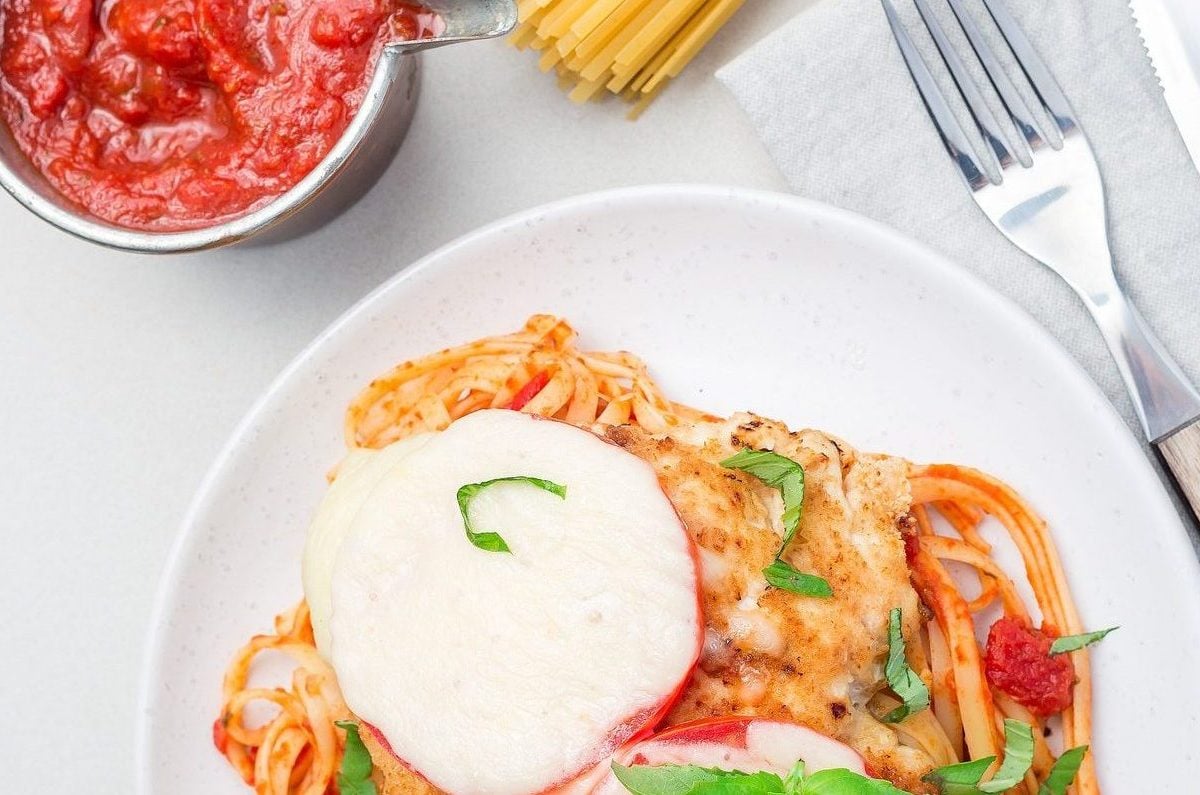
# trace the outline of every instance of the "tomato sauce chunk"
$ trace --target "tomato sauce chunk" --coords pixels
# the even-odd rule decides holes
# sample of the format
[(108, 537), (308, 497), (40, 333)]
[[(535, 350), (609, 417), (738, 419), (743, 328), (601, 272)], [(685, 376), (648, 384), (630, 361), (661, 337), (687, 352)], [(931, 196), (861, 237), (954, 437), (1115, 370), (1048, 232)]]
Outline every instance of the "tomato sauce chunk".
[(403, 0), (0, 0), (0, 115), (24, 153), (58, 191), (100, 219), (126, 227), (154, 231), (177, 231), (208, 226), (254, 211), (294, 186), (328, 154), (360, 107), (382, 46), (389, 40), (435, 35), (443, 25), (435, 14)]
[(1030, 628), (1018, 619), (1006, 617), (998, 620), (990, 628), (985, 650), (985, 672), (989, 683), (1037, 715), (1045, 717), (1060, 712), (1072, 704), (1072, 688), (1076, 680), (1073, 664), (1069, 654), (1052, 655), (1048, 652), (1054, 639), (1041, 630)]

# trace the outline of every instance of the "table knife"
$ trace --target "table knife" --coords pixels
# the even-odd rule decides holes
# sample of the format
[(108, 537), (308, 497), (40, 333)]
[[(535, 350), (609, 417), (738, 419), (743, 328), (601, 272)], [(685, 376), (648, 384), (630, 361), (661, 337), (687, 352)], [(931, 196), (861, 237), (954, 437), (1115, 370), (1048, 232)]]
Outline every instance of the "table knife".
[(1200, 0), (1129, 0), (1133, 15), (1163, 90), (1164, 96), (1194, 163), (1200, 169)]
[[(1200, 0), (1130, 0), (1130, 7), (1164, 94), (1165, 99), (1194, 164), (1200, 169)], [(1170, 434), (1150, 441), (1157, 447), (1198, 517), (1200, 517), (1200, 422), (1194, 421)]]

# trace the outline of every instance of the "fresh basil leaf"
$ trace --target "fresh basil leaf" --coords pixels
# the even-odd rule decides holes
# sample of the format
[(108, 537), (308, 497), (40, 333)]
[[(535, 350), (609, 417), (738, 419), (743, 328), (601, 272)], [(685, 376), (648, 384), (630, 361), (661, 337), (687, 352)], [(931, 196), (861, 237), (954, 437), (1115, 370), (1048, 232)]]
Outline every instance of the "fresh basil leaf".
[(783, 782), (778, 775), (766, 771), (750, 774), (740, 773), (715, 780), (698, 783), (689, 791), (689, 795), (784, 795), (785, 791)]
[(781, 518), (784, 528), (784, 535), (774, 563), (763, 571), (769, 584), (798, 594), (826, 598), (832, 596), (832, 590), (827, 581), (815, 575), (803, 574), (782, 560), (782, 555), (794, 537), (801, 519), (805, 486), (804, 470), (800, 464), (777, 453), (770, 451), (745, 449), (720, 462), (721, 467), (743, 471), (767, 485), (780, 491), (784, 502), (784, 511)]
[(369, 779), (361, 781), (349, 781), (339, 775), (337, 779), (337, 785), (338, 795), (378, 795), (377, 789), (375, 783)]
[(508, 553), (512, 553), (503, 537), (496, 533), (492, 532), (487, 532), (473, 533), (468, 530), (468, 537), (473, 545), (482, 550), (491, 552)]
[(469, 517), (470, 502), (482, 491), (494, 484), (516, 482), (531, 485), (565, 499), (566, 487), (545, 479), (527, 476), (511, 476), (493, 479), (479, 483), (465, 485), (459, 488), (456, 496), (467, 537), (473, 545), (482, 550), (491, 552), (512, 553), (505, 540), (498, 534), (493, 532), (478, 532), (474, 530)]
[(776, 560), (762, 572), (768, 583), (778, 588), (806, 596), (822, 598), (829, 598), (833, 596), (833, 590), (826, 580), (818, 576), (800, 572), (783, 560)]
[(1119, 627), (1115, 626), (1102, 630), (1057, 638), (1051, 645), (1049, 653), (1053, 655), (1074, 651), (1096, 643)]
[(989, 768), (995, 761), (996, 757), (990, 756), (976, 760), (954, 764), (938, 768), (925, 775), (921, 780), (934, 784), (942, 795), (977, 795), (979, 791), (977, 785)]
[(798, 761), (785, 780), (770, 772), (747, 773), (684, 765), (636, 766), (626, 767), (615, 763), (611, 766), (615, 776), (627, 790), (635, 795), (904, 795), (903, 791), (884, 781), (870, 778), (846, 769), (832, 769), (806, 775), (803, 761)]
[[(1018, 785), (1032, 766), (1034, 747), (1032, 728), (1025, 723), (1007, 718), (1004, 722), (1005, 730), (1004, 761), (994, 777), (988, 781), (980, 783), (981, 778), (995, 761), (994, 756), (937, 768), (922, 779), (936, 785), (942, 795), (972, 795), (1002, 793)], [(1086, 747), (1062, 754), (1062, 770), (1057, 779), (1053, 768), (1048, 780), (1039, 791), (1039, 795), (1063, 795), (1066, 787), (1073, 778)], [(1044, 790), (1053, 781), (1058, 789)], [(1079, 751), (1076, 758), (1074, 751)], [(1060, 766), (1056, 761), (1055, 768)]]
[[(698, 792), (700, 787), (714, 786), (721, 782), (731, 783), (752, 776), (738, 771), (727, 771), (688, 765), (662, 765), (654, 766), (644, 765), (624, 766), (614, 762), (611, 768), (618, 781), (630, 792), (636, 795), (687, 795)], [(779, 777), (772, 774), (755, 774), (769, 776), (774, 780), (763, 782), (760, 778), (757, 783), (770, 785), (774, 789), (744, 790), (708, 790), (711, 794), (724, 791), (749, 793), (757, 792), (782, 795), (783, 785)]]
[(804, 470), (800, 464), (775, 452), (746, 449), (720, 462), (721, 467), (743, 471), (767, 485), (780, 491), (784, 502), (784, 512), (782, 517), (785, 533), (780, 549), (780, 555), (794, 536), (800, 521), (805, 487)]
[(772, 451), (744, 449), (719, 463), (723, 467), (745, 471), (773, 488), (781, 489), (798, 478), (801, 489), (803, 482), (803, 469), (798, 463)]
[(826, 769), (812, 774), (805, 779), (797, 795), (906, 795), (904, 791), (885, 781), (867, 777), (847, 769)]
[(1088, 746), (1084, 745), (1067, 750), (1056, 760), (1048, 774), (1046, 779), (1039, 788), (1038, 795), (1064, 795), (1075, 777), (1088, 750)]
[(369, 778), (374, 767), (370, 755), (362, 741), (358, 724), (351, 721), (337, 721), (336, 725), (346, 731), (346, 740), (341, 764), (336, 783), (340, 795), (377, 795), (376, 784)]
[(977, 785), (981, 793), (1000, 793), (1005, 792), (1020, 783), (1031, 767), (1034, 753), (1034, 742), (1031, 725), (1012, 719), (1004, 719), (1005, 737), (1004, 757), (1000, 768), (992, 779)]
[(894, 723), (902, 721), (912, 714), (928, 708), (930, 704), (930, 693), (925, 683), (907, 663), (906, 650), (902, 627), (902, 612), (900, 608), (893, 608), (889, 614), (889, 653), (885, 668), (885, 675), (890, 687), (903, 703), (883, 717), (883, 722)]
[(779, 487), (783, 498), (785, 510), (781, 516), (781, 520), (785, 530), (785, 534), (780, 548), (781, 552), (793, 539), (797, 530), (802, 515), (803, 501), (805, 490), (805, 476), (804, 471), (798, 463), (786, 459), (795, 466), (795, 472)]
[(802, 789), (804, 781), (806, 777), (806, 767), (803, 760), (798, 760), (795, 764), (790, 772), (783, 782), (785, 795), (799, 795)]

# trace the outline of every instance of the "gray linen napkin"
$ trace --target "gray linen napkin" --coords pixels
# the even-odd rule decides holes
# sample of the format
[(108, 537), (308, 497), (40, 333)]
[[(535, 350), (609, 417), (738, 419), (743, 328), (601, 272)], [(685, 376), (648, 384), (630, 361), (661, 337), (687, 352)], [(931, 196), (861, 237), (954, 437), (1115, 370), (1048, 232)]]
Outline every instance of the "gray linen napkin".
[[(1025, 307), (1071, 351), (1106, 392), (1140, 438), (1132, 406), (1098, 331), (1071, 291), (1057, 277), (1010, 245), (971, 201), (930, 122), (890, 34), (879, 0), (823, 0), (722, 68), (717, 75), (749, 115), (786, 179), (798, 194), (864, 214), (892, 226), (946, 254)], [(1200, 382), (1200, 180), (1173, 125), (1124, 0), (1005, 0), (1072, 102), (1098, 156), (1108, 191), (1111, 239), (1118, 277), (1149, 322), (1195, 382)], [(929, 59), (937, 58), (909, 0), (895, 0)], [(981, 22), (989, 22), (979, 0), (968, 0)], [(960, 33), (947, 14), (947, 32)]]

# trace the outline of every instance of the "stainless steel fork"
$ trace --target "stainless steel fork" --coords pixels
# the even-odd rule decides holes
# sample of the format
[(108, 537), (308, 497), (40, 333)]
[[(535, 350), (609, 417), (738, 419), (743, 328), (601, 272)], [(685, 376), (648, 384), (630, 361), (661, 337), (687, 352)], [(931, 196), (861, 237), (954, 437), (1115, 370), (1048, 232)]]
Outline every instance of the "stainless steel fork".
[[(962, 0), (947, 0), (988, 79), (984, 86), (976, 82), (925, 0), (915, 0), (917, 9), (978, 129), (980, 147), (975, 147), (903, 25), (891, 0), (881, 0), (893, 33), (918, 90), (945, 145), (981, 210), (1012, 243), (1057, 273), (1075, 290), (1100, 328), (1130, 394), (1147, 439), (1158, 447), (1200, 521), (1200, 396), (1154, 335), (1116, 282), (1108, 240), (1104, 188), (1092, 149), (1064, 94), (1001, 0), (981, 0), (1052, 123), (1047, 131), (1024, 100)], [(983, 96), (991, 86), (1012, 123), (1002, 125)]]

